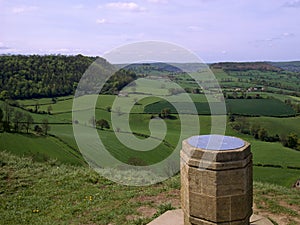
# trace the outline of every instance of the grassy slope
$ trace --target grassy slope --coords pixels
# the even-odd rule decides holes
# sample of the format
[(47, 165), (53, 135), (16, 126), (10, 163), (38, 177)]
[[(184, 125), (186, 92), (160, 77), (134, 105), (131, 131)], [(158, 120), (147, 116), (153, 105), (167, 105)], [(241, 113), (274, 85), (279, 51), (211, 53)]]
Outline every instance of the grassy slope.
[[(1, 216), (0, 224), (6, 225), (9, 224), (75, 224), (144, 224), (152, 219), (136, 219), (144, 215), (138, 209), (142, 206), (158, 211), (157, 215), (172, 207), (168, 204), (167, 195), (170, 199), (174, 190), (178, 193), (179, 185), (178, 176), (160, 184), (149, 187), (127, 187), (116, 184), (101, 177), (97, 174), (86, 167), (78, 167), (63, 165), (53, 161), (45, 163), (32, 163), (30, 159), (19, 158), (0, 151), (0, 218)], [(141, 199), (148, 197), (150, 199), (161, 194), (165, 196), (163, 202), (154, 202)]]
[(296, 166), (300, 167), (300, 152), (288, 148), (282, 147), (283, 146), (279, 143), (270, 143), (254, 140), (250, 140), (251, 144), (252, 150), (254, 157), (254, 162), (257, 163), (267, 164), (270, 163), (274, 165), (280, 165), (284, 167), (289, 166)]
[[(180, 176), (176, 176), (162, 183), (146, 187), (128, 187), (119, 185), (103, 178), (87, 167), (78, 167), (61, 164), (52, 160), (46, 163), (35, 163), (29, 158), (20, 158), (4, 152), (0, 152), (0, 224), (25, 224), (36, 225), (43, 224), (85, 224), (142, 225), (147, 223), (168, 209), (180, 207)], [(254, 211), (282, 224), (295, 224), (299, 223), (300, 195), (299, 191), (274, 185), (254, 182), (254, 201), (256, 206)], [(281, 218), (289, 222), (287, 223), (280, 223)]]
[[(298, 171), (287, 170), (286, 166), (299, 166), (299, 153), (282, 147), (279, 143), (268, 143), (257, 141), (247, 136), (242, 136), (228, 128), (226, 133), (229, 135), (240, 136), (252, 143), (252, 149), (254, 156), (254, 163), (271, 164), (280, 165), (285, 168), (280, 170), (272, 168), (256, 168), (254, 176), (255, 180), (274, 182), (286, 186), (290, 186), (298, 177)], [(41, 153), (39, 157), (43, 159), (43, 154), (56, 158), (64, 162), (78, 163), (78, 158), (73, 155), (74, 151), (77, 147), (72, 131), (72, 125), (51, 125), (51, 129), (50, 133), (64, 141), (61, 142), (51, 137), (47, 138), (36, 138), (37, 142), (32, 144), (33, 139), (23, 135), (12, 136), (3, 138), (6, 142), (5, 149), (22, 155), (26, 152)], [(130, 150), (119, 143), (111, 132), (100, 132), (100, 137), (102, 137), (105, 143), (116, 156), (125, 162), (132, 156), (136, 156), (136, 152)], [(297, 129), (297, 122), (299, 118), (288, 118), (280, 119), (274, 118), (263, 117), (259, 118), (250, 118), (250, 120), (264, 122), (269, 121), (270, 126), (270, 130), (282, 130)], [(131, 129), (136, 132), (150, 135), (149, 126), (150, 115), (131, 114)], [(38, 122), (45, 116), (49, 118), (50, 122), (71, 122), (72, 113), (54, 114), (66, 109), (63, 101), (59, 101), (53, 111), (54, 115), (50, 116), (46, 115), (40, 115), (32, 114), (35, 118)], [(180, 126), (178, 118), (177, 120), (166, 120), (168, 131), (166, 138), (168, 142), (175, 146), (178, 142)], [(111, 104), (111, 102), (115, 96), (103, 96), (98, 100), (96, 114), (97, 119), (103, 118), (110, 121), (110, 114), (104, 109)], [(200, 133), (205, 134), (210, 133), (210, 116), (199, 116), (201, 126)], [(158, 161), (160, 157), (164, 157), (168, 155), (170, 149), (166, 147), (166, 151), (160, 151), (164, 154), (157, 154), (149, 153), (148, 157), (151, 157), (147, 161), (151, 163)], [(139, 106), (143, 109), (144, 105), (157, 101), (157, 98), (148, 98), (142, 100)], [(197, 95), (192, 95), (193, 99), (198, 102), (204, 102), (203, 98), (197, 98)], [(275, 179), (271, 178), (276, 173), (282, 179)], [(71, 107), (70, 100), (66, 100), (66, 106)], [(131, 96), (125, 99), (127, 101), (133, 101), (133, 97)], [(87, 101), (83, 98), (83, 109)], [(279, 122), (282, 120), (286, 121), (283, 123)], [(289, 176), (284, 176), (284, 174), (289, 174)]]
[[(288, 166), (295, 166), (300, 167), (300, 152), (285, 148), (279, 143), (270, 143), (258, 141), (246, 135), (242, 136), (231, 129), (227, 129), (227, 135), (239, 136), (252, 144), (253, 159), (255, 164), (259, 163), (264, 164), (281, 165), (283, 169), (260, 167), (254, 167), (254, 180), (268, 182), (282, 185), (288, 187), (292, 185), (295, 180), (299, 178), (299, 170), (293, 170), (285, 168)], [(57, 125), (52, 127), (51, 132), (63, 140), (66, 144), (58, 142), (52, 137), (45, 138), (43, 137), (29, 138), (25, 135), (9, 134), (0, 134), (3, 135), (1, 143), (4, 143), (5, 149), (20, 155), (31, 153), (36, 153), (47, 154), (48, 156), (56, 158), (63, 162), (78, 163), (81, 161), (71, 153), (73, 150), (68, 147), (77, 148), (75, 140), (72, 133), (72, 127), (69, 125)], [(139, 154), (126, 148), (115, 139), (111, 132), (101, 131), (99, 134), (105, 145), (114, 153), (113, 155), (125, 162), (131, 157), (136, 156), (143, 158), (145, 153)], [(133, 131), (137, 131), (142, 133), (149, 134), (148, 123), (149, 115), (135, 115), (134, 121), (139, 121), (132, 124)], [(178, 141), (178, 134), (176, 130), (180, 127), (177, 120), (168, 120), (167, 123), (170, 130), (166, 136), (166, 140), (173, 145), (176, 145)], [(147, 153), (147, 162), (152, 163), (162, 158), (166, 157), (169, 153), (169, 148), (162, 146), (167, 151), (160, 151), (156, 155), (154, 151)], [(201, 133), (206, 134), (210, 132), (210, 118), (201, 116), (200, 118), (201, 124)]]
[(298, 134), (300, 137), (300, 125), (299, 127), (300, 121), (300, 117), (282, 118), (261, 117), (260, 117), (257, 117), (253, 118), (248, 118), (248, 120), (252, 123), (257, 123), (261, 125), (261, 127), (265, 127), (268, 131), (269, 133), (273, 135), (277, 134), (279, 135), (284, 134), (286, 135), (292, 132)]
[(18, 134), (0, 133), (0, 141), (1, 145), (0, 147), (0, 151), (8, 151), (18, 155), (32, 155), (36, 160), (41, 161), (47, 160), (49, 157), (63, 162), (80, 165), (85, 164), (79, 152), (75, 151), (71, 149), (58, 139), (49, 136), (45, 137), (43, 136), (39, 137), (34, 135)]

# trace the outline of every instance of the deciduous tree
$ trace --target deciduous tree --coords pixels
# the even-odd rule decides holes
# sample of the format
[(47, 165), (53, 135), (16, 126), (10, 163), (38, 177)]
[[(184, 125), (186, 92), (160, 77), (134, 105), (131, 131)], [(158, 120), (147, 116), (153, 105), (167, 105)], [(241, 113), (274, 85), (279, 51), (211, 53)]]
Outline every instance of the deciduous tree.
[(16, 132), (20, 132), (20, 124), (24, 119), (24, 113), (23, 113), (20, 111), (16, 111), (14, 114), (13, 122), (14, 124), (14, 131)]
[(27, 133), (29, 133), (30, 126), (31, 126), (34, 121), (31, 115), (29, 114), (28, 113), (25, 117), (25, 128)]
[(47, 135), (49, 130), (52, 128), (49, 126), (49, 124), (48, 119), (44, 119), (43, 118), (42, 123), (41, 127), (42, 125), (42, 130), (43, 130), (45, 135)]
[(102, 130), (104, 128), (109, 129), (110, 127), (110, 126), (107, 120), (103, 119), (99, 119), (101, 120), (98, 120), (96, 124), (98, 125), (96, 126), (99, 126)]

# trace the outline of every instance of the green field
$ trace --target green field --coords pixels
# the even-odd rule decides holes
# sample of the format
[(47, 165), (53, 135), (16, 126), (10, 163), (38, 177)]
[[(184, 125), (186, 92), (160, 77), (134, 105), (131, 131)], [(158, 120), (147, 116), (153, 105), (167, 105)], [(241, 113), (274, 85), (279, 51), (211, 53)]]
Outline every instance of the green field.
[(292, 108), (280, 101), (275, 99), (228, 99), (227, 101), (226, 99), (227, 110), (229, 113), (241, 115), (258, 116), (272, 116), (283, 117), (292, 116), (296, 114), (294, 110)]
[(295, 180), (299, 179), (300, 174), (299, 170), (283, 169), (279, 168), (261, 167), (254, 166), (253, 169), (253, 178), (256, 182), (260, 182), (274, 184), (282, 186), (289, 188), (295, 183)]
[[(104, 119), (108, 121), (110, 129), (97, 131), (100, 138), (113, 157), (125, 163), (134, 157), (142, 160), (147, 164), (157, 163), (169, 155), (177, 145), (183, 139), (196, 134), (211, 134), (211, 112), (210, 107), (218, 108), (222, 106), (217, 99), (208, 104), (202, 89), (197, 95), (192, 89), (199, 87), (187, 74), (182, 73), (170, 76), (167, 72), (161, 74), (153, 73), (149, 78), (140, 78), (135, 81), (135, 85), (125, 87), (120, 95), (86, 95), (77, 98), (78, 126), (89, 127), (93, 113), (92, 109), (95, 108), (95, 120)], [(246, 120), (251, 124), (259, 124), (266, 129), (270, 135), (296, 133), (300, 137), (299, 117), (295, 117), (296, 111), (283, 102), (289, 98), (293, 104), (298, 104), (300, 100), (294, 93), (293, 88), (297, 87), (294, 75), (281, 73), (254, 71), (242, 72), (213, 69), (216, 77), (228, 95), (251, 96), (253, 99), (226, 99), (227, 113), (247, 116)], [(85, 164), (74, 137), (72, 125), (72, 116), (73, 96), (65, 96), (63, 97), (21, 100), (17, 101), (23, 109), (14, 107), (16, 111), (27, 113), (26, 110), (34, 110), (37, 104), (39, 113), (30, 112), (36, 124), (40, 124), (46, 117), (51, 125), (50, 136), (37, 135), (33, 132), (29, 134), (0, 133), (0, 150), (12, 152), (19, 155), (27, 155), (38, 161), (47, 161), (51, 158), (70, 164)], [(299, 171), (286, 168), (289, 167), (300, 167), (300, 152), (283, 147), (280, 143), (261, 142), (249, 136), (238, 133), (229, 126), (227, 126), (226, 134), (243, 138), (251, 143), (254, 163), (254, 179), (258, 181), (270, 182), (289, 187), (299, 176)], [(152, 134), (151, 140), (158, 145), (154, 150), (143, 152), (138, 152), (124, 145), (115, 135), (114, 130), (118, 130), (119, 137), (129, 140), (131, 136), (130, 131), (134, 132), (134, 137), (140, 140), (144, 140)], [(150, 121), (166, 124), (167, 132), (158, 129), (153, 134), (149, 127)], [(163, 108), (170, 108), (173, 118), (161, 120), (157, 118)], [(169, 90), (179, 88), (178, 84), (185, 88), (190, 88), (190, 93), (171, 94)], [(266, 82), (260, 84), (256, 82), (268, 79), (273, 82), (284, 79), (282, 89), (277, 82), (266, 87)], [(200, 119), (200, 130), (188, 129), (194, 126), (192, 116)], [(247, 92), (248, 87), (265, 86), (265, 92), (253, 91)], [(180, 115), (184, 115), (184, 123), (182, 124), (175, 108), (179, 107)], [(180, 139), (180, 133), (183, 128), (189, 131)], [(199, 115), (189, 115), (193, 106)], [(282, 168), (263, 167), (263, 165), (270, 165), (281, 166)], [(110, 116), (115, 116), (117, 121), (113, 124)], [(50, 114), (45, 114), (48, 110), (50, 105)], [(263, 99), (254, 99), (258, 95)], [(160, 143), (162, 137), (165, 141)], [(275, 179), (277, 174), (280, 179)]]
[(277, 134), (280, 135), (286, 135), (290, 133), (295, 133), (299, 135), (300, 135), (300, 125), (299, 127), (300, 121), (300, 117), (283, 118), (263, 117), (255, 117), (251, 118), (248, 118), (248, 121), (252, 124), (259, 124), (263, 127), (266, 128), (269, 133), (273, 135)]
[(293, 166), (300, 167), (300, 162), (299, 158), (300, 156), (300, 152), (287, 148), (281, 147), (283, 146), (279, 143), (269, 143), (255, 140), (251, 140), (252, 149), (253, 153), (253, 159), (255, 164), (261, 163), (262, 164), (282, 165), (285, 169), (288, 166)]
[[(66, 98), (65, 100), (61, 99), (55, 103), (51, 102), (51, 99), (43, 99), (42, 101), (45, 105), (40, 106), (42, 110), (46, 109), (50, 104), (53, 108), (52, 115), (47, 115), (31, 113), (33, 115), (35, 122), (40, 122), (43, 118), (47, 117), (50, 123), (62, 123), (60, 124), (50, 124), (51, 128), (49, 133), (54, 136), (48, 137), (35, 137), (35, 135), (15, 134), (10, 134), (4, 133), (0, 134), (2, 150), (9, 151), (19, 155), (31, 155), (38, 161), (48, 160), (50, 158), (55, 158), (65, 163), (78, 164), (82, 164), (83, 160), (77, 146), (74, 136), (71, 122), (72, 120), (72, 99)], [(150, 113), (159, 113), (163, 107), (171, 107), (170, 103), (161, 101), (160, 97), (146, 97), (142, 94), (128, 94), (128, 97), (118, 97), (111, 95), (104, 95), (99, 97), (96, 104), (96, 119), (105, 119), (109, 121), (111, 129), (104, 131), (99, 131), (99, 136), (112, 155), (121, 161), (126, 162), (134, 157), (138, 157), (148, 164), (152, 164), (160, 161), (172, 152), (172, 148), (162, 143), (155, 149), (148, 152), (136, 152), (125, 146), (118, 140), (112, 131), (111, 113), (107, 111), (107, 107), (112, 105), (113, 101), (117, 98), (123, 105), (130, 104), (134, 105), (129, 118), (130, 129), (139, 136), (135, 135), (138, 139), (143, 139), (140, 135), (150, 135), (149, 124), (151, 117)], [(281, 185), (287, 186), (291, 185), (292, 181), (298, 178), (299, 171), (287, 169), (287, 166), (293, 166), (300, 167), (300, 153), (283, 147), (280, 143), (270, 143), (258, 141), (250, 137), (237, 133), (228, 127), (226, 133), (230, 135), (238, 136), (244, 138), (252, 144), (253, 155), (255, 164), (272, 165), (279, 165), (283, 167), (282, 169), (259, 167), (255, 167), (254, 179), (259, 181), (274, 182)], [(249, 102), (255, 104), (250, 104), (253, 114), (264, 114), (264, 112), (274, 115), (282, 115), (289, 107), (278, 100), (270, 99), (251, 99), (253, 100), (234, 99), (229, 101), (236, 111), (241, 110), (241, 114), (247, 107)], [(300, 135), (299, 126), (299, 117), (284, 118), (262, 117), (254, 117), (246, 119), (251, 123), (259, 123), (267, 129), (271, 134), (281, 130), (288, 132), (295, 132)], [(181, 128), (179, 118), (177, 114), (173, 114), (175, 119), (168, 119), (164, 121), (168, 129), (165, 139), (165, 142), (175, 147), (179, 141), (179, 136)], [(190, 94), (191, 99), (195, 102), (197, 109), (205, 114), (209, 114), (209, 108), (204, 94)], [(206, 134), (211, 133), (211, 117), (202, 115), (199, 116), (200, 124), (200, 131), (197, 133)], [(120, 134), (124, 139), (130, 131), (126, 125), (126, 114), (122, 114), (118, 117), (120, 120), (118, 126), (120, 130)], [(88, 109), (90, 105), (88, 96), (84, 96), (79, 98), (81, 108), (83, 115), (91, 112)], [(182, 108), (188, 108), (189, 104), (185, 103), (186, 94), (181, 94), (177, 96), (170, 96), (173, 100), (177, 99)], [(278, 170), (278, 174), (283, 178), (275, 180), (265, 175)], [(89, 125), (89, 120), (79, 120), (80, 125)], [(187, 128), (194, 125), (187, 122), (184, 124)], [(132, 103), (136, 98), (140, 99), (137, 104)], [(158, 143), (160, 138), (163, 134), (157, 133)], [(24, 100), (26, 104), (30, 104), (30, 100)], [(281, 174), (290, 174), (284, 178)], [(126, 110), (126, 107), (120, 110)], [(66, 122), (70, 124), (62, 124)]]
[(8, 151), (13, 153), (19, 155), (31, 156), (38, 161), (42, 161), (49, 160), (49, 158), (56, 159), (60, 161), (77, 165), (85, 164), (79, 152), (72, 149), (59, 140), (53, 137), (47, 136), (49, 137), (37, 137), (34, 135), (20, 134), (16, 134), (0, 133), (0, 144), (1, 142), (0, 151)]
[[(292, 108), (280, 101), (275, 99), (227, 99), (226, 104), (227, 112), (233, 114), (237, 115), (258, 116), (271, 116), (275, 117), (294, 116), (295, 112)], [(147, 105), (145, 108), (145, 113), (160, 113), (161, 109), (168, 108), (171, 110), (171, 113), (177, 113), (176, 108), (181, 109), (181, 113), (191, 113), (194, 111), (190, 110), (193, 106), (195, 106), (199, 115), (211, 115), (211, 107), (218, 111), (222, 112), (221, 108), (222, 104), (214, 102), (209, 104), (206, 102), (196, 102), (192, 103), (180, 102), (175, 102), (172, 104), (166, 101), (160, 101)]]
[[(96, 59), (83, 56), (41, 56), (3, 55), (1, 60), (0, 99), (0, 225), (21, 224), (32, 225), (49, 224), (70, 224), (145, 225), (169, 209), (180, 208), (180, 174), (172, 174), (180, 168), (179, 160), (183, 140), (195, 135), (215, 133), (238, 137), (250, 143), (253, 160), (253, 169), (254, 213), (268, 217), (276, 224), (297, 225), (300, 221), (300, 198), (299, 191), (291, 187), (300, 177), (300, 101), (299, 62), (271, 63), (267, 62), (245, 63), (214, 63), (209, 65), (211, 72), (194, 63), (183, 63), (179, 66), (187, 69), (187, 73), (165, 63), (147, 63), (133, 66), (127, 70), (120, 70), (106, 81), (103, 90), (98, 90), (99, 84), (103, 82), (102, 76), (84, 79), (80, 86), (79, 79), (90, 63)], [(101, 63), (96, 65), (97, 69), (105, 74), (115, 70), (114, 66), (99, 57)], [(170, 176), (174, 176), (149, 186), (137, 187), (118, 184), (124, 182), (128, 185), (144, 185)], [(167, 165), (159, 165), (167, 156), (173, 156)], [(139, 166), (129, 170), (124, 164)], [(165, 109), (170, 109), (166, 116), (161, 112)], [(100, 91), (101, 95), (95, 94), (95, 90)], [(26, 120), (30, 125), (30, 130), (26, 125)], [(227, 112), (222, 108), (225, 103)], [(48, 123), (50, 130), (45, 128)], [(155, 168), (142, 167), (147, 165)]]

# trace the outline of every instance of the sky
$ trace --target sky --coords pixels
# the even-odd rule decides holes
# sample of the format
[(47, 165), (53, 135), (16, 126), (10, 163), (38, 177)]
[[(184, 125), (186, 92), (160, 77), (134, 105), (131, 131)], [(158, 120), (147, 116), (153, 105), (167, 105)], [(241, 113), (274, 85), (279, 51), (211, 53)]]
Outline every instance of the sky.
[(168, 42), (179, 45), (190, 50), (195, 53), (206, 62), (233, 61), (279, 61), (300, 60), (300, 0), (178, 0), (91, 0), (0, 0), (0, 54), (72, 54), (95, 55), (100, 56), (119, 46), (131, 43), (151, 40)]

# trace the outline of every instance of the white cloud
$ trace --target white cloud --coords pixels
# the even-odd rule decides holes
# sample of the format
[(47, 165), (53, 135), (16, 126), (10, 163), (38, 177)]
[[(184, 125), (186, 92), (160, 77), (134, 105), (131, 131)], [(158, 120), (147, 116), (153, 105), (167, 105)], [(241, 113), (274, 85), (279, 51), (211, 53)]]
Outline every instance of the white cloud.
[(44, 52), (48, 54), (73, 54), (79, 51), (80, 51), (80, 49), (76, 49), (62, 48), (59, 48), (55, 49), (46, 49), (48, 50), (43, 49), (39, 49), (40, 52)]
[(19, 52), (17, 49), (13, 48), (10, 47), (6, 45), (2, 42), (0, 42), (0, 54), (9, 54)]
[(128, 11), (132, 11), (141, 12), (146, 10), (146, 8), (139, 6), (137, 3), (133, 2), (113, 2), (106, 4), (107, 9), (108, 8), (122, 10)]
[(0, 50), (3, 50), (1, 51), (6, 50), (12, 49), (11, 48), (7, 46), (2, 42), (0, 42)]
[(12, 10), (13, 13), (18, 14), (28, 12), (34, 11), (38, 9), (38, 7), (36, 6), (23, 6), (19, 7), (14, 7)]
[(292, 37), (296, 35), (293, 33), (286, 32), (281, 35), (284, 37)]
[(287, 2), (283, 5), (286, 7), (290, 7), (295, 8), (300, 7), (300, 0), (292, 0)]
[(101, 19), (97, 19), (96, 22), (98, 24), (105, 24), (109, 22), (105, 19), (103, 18)]
[(50, 52), (68, 52), (71, 50), (67, 48), (62, 48), (60, 49), (52, 49), (48, 51)]

